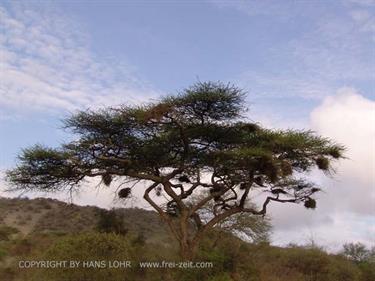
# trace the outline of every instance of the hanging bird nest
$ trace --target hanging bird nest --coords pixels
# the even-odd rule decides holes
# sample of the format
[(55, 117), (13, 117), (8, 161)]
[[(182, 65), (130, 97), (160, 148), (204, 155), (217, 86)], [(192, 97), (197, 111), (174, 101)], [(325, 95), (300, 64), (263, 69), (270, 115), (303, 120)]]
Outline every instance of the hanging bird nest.
[(309, 197), (309, 198), (305, 200), (304, 205), (306, 208), (311, 209), (315, 209), (316, 207), (316, 200), (313, 199)]
[(167, 203), (167, 207), (166, 211), (169, 216), (176, 217), (179, 215), (179, 212), (177, 203), (175, 201), (171, 201)]
[(272, 183), (276, 182), (278, 178), (278, 174), (279, 172), (278, 168), (275, 164), (270, 161), (271, 162), (266, 163), (264, 166), (263, 172)]
[(324, 170), (328, 170), (329, 168), (329, 160), (327, 158), (323, 157), (320, 157), (316, 159), (316, 163), (319, 169)]
[(308, 183), (304, 182), (301, 182), (299, 183), (295, 186), (293, 187), (297, 190), (302, 190), (310, 187), (312, 186)]
[(311, 193), (315, 193), (321, 191), (321, 189), (319, 188), (312, 188), (311, 191)]
[(220, 192), (222, 189), (222, 187), (220, 186), (215, 186), (211, 188), (210, 188), (209, 192), (212, 194)]
[(222, 197), (220, 196), (214, 196), (214, 201), (216, 202), (223, 201)]
[(282, 161), (281, 164), (281, 171), (283, 176), (287, 176), (291, 175), (293, 171), (292, 168), (291, 164), (290, 163), (286, 161)]
[(144, 116), (143, 116), (145, 120), (155, 119), (156, 120), (161, 120), (165, 115), (167, 113), (172, 110), (172, 105), (171, 105), (167, 103), (161, 103), (155, 106), (154, 106), (147, 111)]
[(102, 182), (105, 184), (103, 185), (110, 186), (111, 183), (113, 179), (111, 174), (107, 173), (105, 174), (103, 174), (102, 177)]
[(186, 175), (182, 175), (177, 179), (181, 182), (190, 183), (191, 182), (188, 176)]
[(159, 186), (158, 185), (155, 189), (155, 193), (157, 196), (161, 196), (162, 190), (163, 189)]
[(263, 177), (259, 176), (254, 178), (254, 182), (259, 186), (264, 187), (264, 181)]
[(129, 188), (122, 188), (118, 193), (119, 198), (124, 199), (129, 197), (131, 193), (131, 189)]
[(252, 133), (250, 132), (254, 132), (258, 130), (259, 130), (259, 126), (257, 124), (253, 123), (246, 123), (242, 125), (242, 129), (246, 131)]
[(278, 188), (274, 189), (272, 189), (271, 192), (273, 194), (287, 194), (287, 192), (282, 189)]

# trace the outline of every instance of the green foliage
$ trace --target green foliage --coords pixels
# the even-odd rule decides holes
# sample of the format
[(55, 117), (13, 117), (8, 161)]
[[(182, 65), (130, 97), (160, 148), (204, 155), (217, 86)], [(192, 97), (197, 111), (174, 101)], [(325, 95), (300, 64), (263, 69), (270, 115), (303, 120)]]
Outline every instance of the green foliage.
[(113, 261), (124, 261), (134, 259), (135, 253), (129, 241), (122, 236), (111, 233), (85, 233), (79, 235), (63, 237), (50, 247), (40, 258), (42, 260), (70, 260), (81, 261), (81, 266), (83, 261), (106, 261), (106, 266), (102, 268), (94, 267), (79, 267), (74, 269), (66, 268), (55, 268), (35, 269), (32, 275), (32, 280), (46, 280), (50, 281), (71, 280), (88, 280), (92, 281), (111, 280), (115, 281), (122, 280), (133, 280), (127, 277), (127, 269), (121, 268), (108, 268), (108, 262)]
[(21, 188), (32, 188), (44, 190), (53, 189), (62, 189), (77, 182), (82, 178), (81, 171), (78, 171), (74, 165), (71, 152), (63, 149), (54, 149), (38, 145), (24, 149), (18, 158), (22, 164), (13, 170), (7, 172), (7, 178), (9, 182), (17, 183), (17, 186)]
[(104, 184), (109, 185), (113, 176), (128, 176), (138, 178), (133, 172), (138, 172), (152, 176), (162, 168), (180, 167), (184, 163), (184, 169), (188, 175), (199, 167), (208, 170), (214, 169), (218, 176), (226, 176), (235, 183), (249, 182), (248, 173), (260, 174), (271, 183), (275, 183), (284, 178), (292, 175), (294, 171), (305, 171), (315, 166), (327, 170), (330, 166), (330, 161), (342, 157), (343, 147), (327, 139), (315, 135), (309, 131), (284, 131), (263, 129), (259, 125), (240, 120), (243, 112), (244, 94), (240, 89), (228, 84), (207, 82), (198, 83), (176, 95), (163, 98), (158, 103), (133, 107), (109, 108), (97, 111), (82, 111), (65, 120), (65, 127), (80, 135), (78, 140), (64, 145), (59, 149), (47, 148), (39, 145), (23, 150), (19, 158), (21, 165), (7, 173), (7, 180), (18, 188), (57, 189), (74, 186), (83, 180), (85, 176), (102, 176)]
[[(220, 238), (221, 232), (229, 233), (246, 241), (254, 243), (269, 243), (272, 230), (271, 219), (267, 216), (260, 216), (254, 215), (250, 213), (242, 212), (244, 213), (238, 213), (228, 217), (215, 225), (215, 236)], [(206, 216), (212, 216), (211, 211), (213, 208), (213, 202), (209, 202), (201, 209), (202, 213)], [(200, 201), (200, 196), (191, 198), (194, 201)]]
[(12, 235), (18, 233), (19, 231), (19, 230), (13, 227), (7, 226), (3, 225), (5, 226), (0, 226), (0, 242), (3, 241), (8, 241)]
[(177, 108), (183, 117), (196, 121), (205, 121), (212, 120), (221, 121), (239, 117), (244, 108), (244, 93), (239, 89), (229, 84), (215, 83), (210, 82), (202, 83), (200, 82), (184, 90), (183, 92), (176, 96), (172, 96), (165, 98), (161, 101), (161, 104), (166, 105), (168, 109), (173, 108)]
[(142, 247), (146, 245), (146, 238), (144, 234), (143, 233), (139, 233), (132, 241), (133, 245), (137, 246), (141, 246)]
[(99, 217), (97, 226), (97, 230), (100, 232), (109, 233), (114, 233), (122, 235), (126, 235), (128, 231), (128, 230), (125, 225), (125, 223), (123, 217), (120, 212), (116, 211), (116, 209), (106, 210), (101, 209), (98, 211)]
[(0, 260), (1, 262), (4, 258), (5, 257), (8, 255), (8, 251), (2, 247), (0, 245)]
[(2, 270), (0, 270), (0, 280), (13, 281), (16, 275), (17, 275), (17, 271), (11, 268), (6, 268)]
[(263, 246), (259, 248), (253, 249), (254, 253), (249, 255), (257, 259), (256, 266), (259, 271), (259, 275), (267, 280), (301, 280), (318, 281), (322, 280), (329, 281), (359, 281), (361, 277), (360, 270), (350, 262), (342, 258), (326, 254), (325, 252), (316, 248), (310, 249), (312, 248), (295, 247), (283, 249), (279, 248), (265, 247)]
[(222, 273), (224, 274), (217, 275), (208, 279), (208, 281), (231, 281), (233, 280), (228, 273)]
[(363, 244), (359, 242), (355, 243), (347, 243), (343, 245), (343, 247), (342, 254), (353, 261), (358, 263), (363, 262), (371, 262), (375, 264), (375, 248), (371, 249), (369, 249)]
[(62, 258), (76, 258), (77, 260), (82, 259), (89, 258), (93, 260), (97, 258), (105, 258), (126, 257), (131, 258), (134, 254), (131, 249), (130, 242), (121, 235), (110, 233), (81, 233), (83, 234), (69, 236), (65, 237), (60, 240), (47, 251), (46, 255)]
[(224, 222), (224, 229), (230, 230), (234, 234), (238, 234), (242, 239), (244, 235), (246, 239), (251, 241), (254, 243), (267, 243), (270, 241), (270, 237), (272, 226), (269, 217), (260, 217), (247, 213), (239, 213), (230, 218)]
[(57, 236), (50, 234), (36, 234), (16, 243), (19, 250), (9, 249), (6, 256), (15, 260), (107, 260), (131, 260), (133, 267), (129, 269), (90, 268), (62, 269), (21, 269), (14, 267), (0, 267), (0, 280), (15, 281), (15, 280), (30, 281), (42, 280), (49, 281), (74, 281), (81, 280), (94, 281), (99, 280), (160, 281), (167, 280), (194, 281), (198, 280), (205, 281), (221, 280), (242, 281), (274, 280), (283, 281), (374, 281), (374, 265), (366, 262), (356, 263), (342, 256), (330, 255), (317, 248), (301, 247), (280, 248), (262, 244), (248, 244), (228, 234), (222, 235), (217, 239), (217, 233), (211, 231), (209, 236), (205, 239), (198, 254), (197, 260), (213, 262), (214, 268), (196, 269), (140, 269), (137, 265), (138, 261), (180, 261), (173, 249), (160, 243), (139, 245), (136, 237), (118, 235), (111, 233), (82, 233), (74, 235)]
[(371, 248), (372, 249), (367, 248), (364, 244), (359, 242), (355, 243), (347, 243), (343, 245), (343, 249), (341, 253), (344, 256), (348, 259), (356, 263), (362, 272), (362, 280), (366, 281), (370, 281), (375, 280), (375, 247)]
[(361, 280), (366, 281), (371, 281), (375, 280), (375, 267), (374, 262), (372, 262), (366, 261), (368, 262), (363, 262), (358, 264), (359, 269), (361, 270), (361, 274), (362, 276)]

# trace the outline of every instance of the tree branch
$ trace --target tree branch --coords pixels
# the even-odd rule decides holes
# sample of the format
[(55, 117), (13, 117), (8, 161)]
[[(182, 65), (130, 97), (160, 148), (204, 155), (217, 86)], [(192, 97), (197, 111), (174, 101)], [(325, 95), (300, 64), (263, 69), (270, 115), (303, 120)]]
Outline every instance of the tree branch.
[(167, 223), (174, 236), (178, 239), (180, 239), (180, 236), (173, 223), (172, 219), (164, 212), (160, 206), (159, 206), (150, 198), (149, 193), (155, 188), (156, 188), (159, 183), (154, 183), (146, 189), (143, 197), (159, 214), (163, 220)]

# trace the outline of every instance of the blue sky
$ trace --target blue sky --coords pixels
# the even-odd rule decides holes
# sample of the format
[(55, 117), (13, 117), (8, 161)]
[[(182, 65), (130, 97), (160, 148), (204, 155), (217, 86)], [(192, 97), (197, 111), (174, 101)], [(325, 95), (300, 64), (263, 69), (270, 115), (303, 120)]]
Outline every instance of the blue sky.
[[(306, 231), (322, 236), (322, 243), (330, 244), (323, 233), (343, 221), (343, 211), (354, 218), (351, 226), (339, 226), (348, 230), (343, 239), (355, 238), (370, 243), (365, 233), (374, 231), (374, 209), (369, 207), (374, 197), (374, 178), (352, 173), (364, 160), (370, 175), (374, 170), (374, 155), (355, 148), (366, 147), (374, 151), (374, 132), (371, 125), (374, 120), (375, 80), (375, 4), (374, 0), (258, 1), (20, 1), (2, 1), (0, 4), (0, 168), (5, 169), (13, 165), (15, 157), (20, 148), (37, 143), (57, 145), (71, 137), (59, 129), (61, 118), (76, 110), (125, 103), (144, 102), (182, 89), (197, 81), (216, 80), (234, 83), (248, 91), (249, 117), (269, 127), (280, 128), (307, 128), (336, 139), (351, 147), (352, 162), (344, 163), (336, 180), (317, 179), (331, 186), (333, 191), (322, 198), (322, 212), (315, 215), (301, 211), (301, 216), (295, 218)], [(359, 197), (351, 203), (349, 209), (337, 203), (334, 212), (329, 208), (336, 195), (347, 197), (355, 192), (344, 184), (351, 181), (367, 193), (366, 207), (358, 208)], [(302, 240), (288, 222), (292, 212), (276, 210), (275, 224), (280, 237), (287, 235)], [(339, 189), (348, 188), (348, 194), (342, 196)], [(364, 217), (359, 226), (354, 224), (360, 216)], [(349, 128), (362, 128), (360, 133)], [(104, 205), (94, 198), (92, 202)], [(334, 233), (325, 235), (334, 238)]]

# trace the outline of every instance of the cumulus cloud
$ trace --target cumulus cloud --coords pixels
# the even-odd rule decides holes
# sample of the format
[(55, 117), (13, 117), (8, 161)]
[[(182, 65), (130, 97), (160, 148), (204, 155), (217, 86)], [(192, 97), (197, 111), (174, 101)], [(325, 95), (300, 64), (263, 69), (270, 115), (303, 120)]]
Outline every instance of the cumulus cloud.
[(276, 243), (284, 244), (290, 242), (305, 242), (312, 237), (319, 243), (328, 246), (332, 249), (337, 249), (344, 243), (350, 241), (360, 241), (369, 245), (374, 244), (375, 231), (374, 227), (375, 223), (375, 179), (374, 175), (375, 167), (375, 115), (375, 102), (364, 97), (353, 88), (343, 88), (338, 90), (336, 95), (325, 98), (319, 106), (312, 111), (310, 116), (311, 126), (318, 134), (328, 137), (347, 147), (346, 159), (340, 161), (335, 167), (337, 172), (332, 178), (325, 177), (316, 171), (311, 174), (312, 179), (321, 185), (325, 191), (318, 196), (318, 207), (315, 211), (306, 210), (301, 206), (287, 206), (273, 205), (271, 211), (275, 226), (275, 234), (274, 238)]
[(60, 110), (74, 110), (78, 108), (84, 108), (118, 104), (124, 102), (136, 102), (158, 95), (147, 82), (140, 80), (130, 66), (123, 61), (99, 58), (90, 50), (90, 40), (79, 24), (46, 5), (45, 7), (40, 5), (29, 6), (14, 3), (10, 8), (0, 7), (1, 28), (0, 26), (0, 71), (1, 75), (0, 96), (0, 108), (9, 109), (8, 113), (15, 110), (22, 111), (37, 110), (41, 111)]
[(347, 160), (343, 161), (339, 168), (342, 177), (354, 179), (358, 181), (362, 184), (375, 184), (375, 116), (375, 102), (364, 97), (357, 93), (356, 89), (348, 88), (341, 88), (335, 97), (327, 97), (320, 106), (311, 113), (312, 128), (323, 135), (330, 137), (343, 144), (347, 147)]

